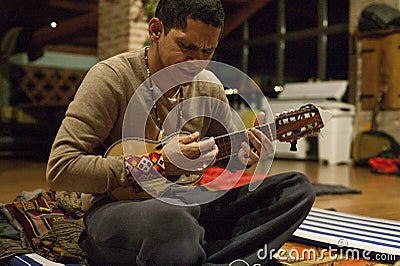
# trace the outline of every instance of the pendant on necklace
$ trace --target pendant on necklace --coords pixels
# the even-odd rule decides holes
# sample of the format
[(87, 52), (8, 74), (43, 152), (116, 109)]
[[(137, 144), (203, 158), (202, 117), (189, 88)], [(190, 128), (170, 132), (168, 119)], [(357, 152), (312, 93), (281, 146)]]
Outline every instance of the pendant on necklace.
[(156, 139), (157, 141), (161, 141), (163, 137), (164, 131), (164, 129), (160, 129), (157, 135)]
[(172, 103), (174, 103), (178, 100), (175, 98), (168, 98), (168, 100)]
[(178, 89), (175, 94), (171, 97), (168, 97), (168, 100), (172, 103), (174, 103), (178, 100), (180, 89)]

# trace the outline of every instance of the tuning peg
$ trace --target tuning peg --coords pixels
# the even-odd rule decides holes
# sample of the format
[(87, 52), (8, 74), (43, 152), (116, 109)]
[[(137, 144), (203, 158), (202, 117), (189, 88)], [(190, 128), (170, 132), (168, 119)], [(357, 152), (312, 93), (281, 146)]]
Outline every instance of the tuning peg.
[(311, 135), (313, 137), (318, 137), (320, 134), (320, 130), (316, 130), (312, 132)]
[(297, 151), (297, 140), (293, 140), (295, 141), (291, 141), (290, 144), (290, 151)]

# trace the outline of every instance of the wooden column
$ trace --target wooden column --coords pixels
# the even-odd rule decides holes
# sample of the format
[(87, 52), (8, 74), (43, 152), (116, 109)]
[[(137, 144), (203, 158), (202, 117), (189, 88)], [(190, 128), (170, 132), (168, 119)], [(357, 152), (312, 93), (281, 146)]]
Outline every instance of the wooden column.
[(132, 51), (143, 47), (147, 38), (147, 18), (144, 12), (143, 4), (141, 0), (99, 0), (98, 13), (98, 55), (99, 61), (122, 52)]

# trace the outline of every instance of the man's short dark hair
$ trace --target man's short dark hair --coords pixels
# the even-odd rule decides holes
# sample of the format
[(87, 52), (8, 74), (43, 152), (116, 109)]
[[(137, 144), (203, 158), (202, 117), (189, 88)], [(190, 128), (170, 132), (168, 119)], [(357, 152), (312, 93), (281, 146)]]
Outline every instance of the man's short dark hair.
[(224, 9), (220, 0), (160, 0), (155, 12), (155, 16), (160, 19), (163, 23), (165, 31), (167, 35), (171, 28), (175, 28), (185, 30), (187, 25), (187, 17), (196, 20), (200, 20), (206, 24), (219, 28), (223, 31), (224, 23)]

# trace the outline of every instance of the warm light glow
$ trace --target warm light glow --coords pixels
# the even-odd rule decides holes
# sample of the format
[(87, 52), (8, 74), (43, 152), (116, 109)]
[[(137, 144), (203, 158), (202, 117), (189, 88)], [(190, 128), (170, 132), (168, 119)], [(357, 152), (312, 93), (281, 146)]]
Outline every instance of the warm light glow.
[(227, 95), (231, 95), (239, 93), (238, 92), (238, 90), (237, 89), (233, 89), (229, 88), (230, 89), (225, 89), (225, 94)]
[(56, 28), (57, 26), (57, 22), (54, 22), (54, 21), (50, 23), (50, 25), (52, 28)]
[(274, 91), (277, 92), (282, 92), (284, 90), (283, 86), (279, 85), (277, 85), (274, 87)]

